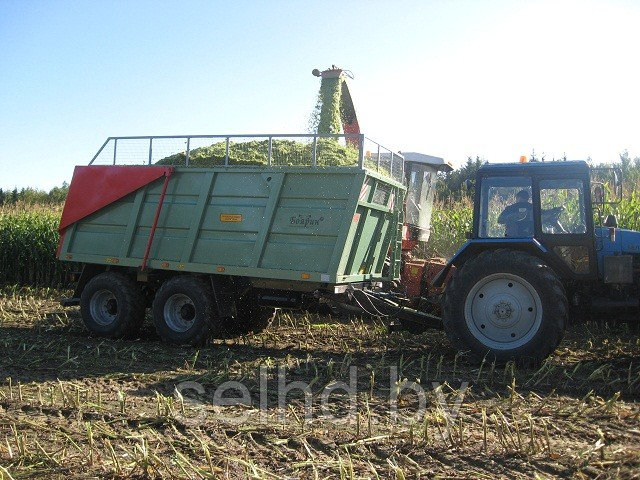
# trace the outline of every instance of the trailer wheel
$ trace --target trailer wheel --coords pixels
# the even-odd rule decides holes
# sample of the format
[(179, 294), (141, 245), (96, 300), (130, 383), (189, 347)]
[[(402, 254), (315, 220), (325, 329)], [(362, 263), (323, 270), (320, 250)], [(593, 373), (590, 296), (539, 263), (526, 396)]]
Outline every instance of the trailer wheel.
[(232, 318), (227, 319), (224, 328), (226, 334), (234, 336), (259, 333), (267, 328), (275, 318), (276, 308), (261, 306), (255, 297), (249, 295), (235, 301), (236, 313)]
[(163, 284), (157, 292), (153, 301), (153, 320), (157, 333), (166, 343), (200, 345), (205, 343), (215, 322), (215, 304), (212, 290), (206, 282), (195, 276), (185, 275), (172, 277)]
[(145, 298), (137, 283), (131, 279), (119, 273), (109, 271), (96, 275), (87, 283), (82, 292), (80, 302), (81, 315), (87, 329), (97, 335), (112, 338), (119, 338), (125, 336), (133, 336), (138, 333), (143, 323), (145, 311)]
[(443, 322), (446, 333), (456, 348), (461, 351), (469, 351), (473, 360), (479, 362), (484, 358), (501, 363), (511, 360), (538, 363), (554, 351), (562, 339), (567, 321), (568, 304), (564, 288), (555, 273), (538, 258), (519, 251), (501, 249), (483, 253), (465, 263), (463, 267), (457, 270), (446, 288), (443, 312)]

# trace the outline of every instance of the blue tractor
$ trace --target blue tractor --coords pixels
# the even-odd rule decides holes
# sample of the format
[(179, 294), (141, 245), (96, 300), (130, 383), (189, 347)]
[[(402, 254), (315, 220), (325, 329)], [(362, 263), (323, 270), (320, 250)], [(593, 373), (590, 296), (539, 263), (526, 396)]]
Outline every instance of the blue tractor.
[(553, 352), (560, 343), (569, 320), (596, 308), (638, 308), (640, 296), (640, 232), (618, 229), (615, 216), (609, 215), (603, 220), (603, 206), (620, 200), (622, 175), (618, 169), (592, 168), (584, 161), (486, 164), (479, 169), (475, 182), (473, 228), (466, 242), (433, 281), (435, 288), (446, 284), (442, 306), (443, 325), (455, 348), (469, 352), (476, 361), (488, 358), (503, 362), (511, 360), (539, 362)]

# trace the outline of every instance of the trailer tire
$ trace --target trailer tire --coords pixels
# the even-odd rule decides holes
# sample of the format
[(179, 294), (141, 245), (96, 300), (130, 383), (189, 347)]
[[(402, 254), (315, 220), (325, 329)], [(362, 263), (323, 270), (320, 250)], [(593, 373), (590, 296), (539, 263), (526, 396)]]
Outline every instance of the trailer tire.
[(212, 290), (206, 281), (196, 276), (190, 275), (179, 275), (166, 280), (157, 292), (153, 301), (153, 321), (156, 331), (163, 341), (174, 344), (202, 345), (206, 342), (216, 324), (215, 303)]
[(260, 305), (256, 298), (250, 296), (236, 301), (235, 306), (236, 314), (231, 318), (227, 319), (224, 326), (224, 333), (231, 336), (236, 336), (259, 333), (266, 329), (274, 319), (276, 312), (275, 308)]
[(469, 352), (473, 361), (479, 362), (484, 359), (501, 363), (512, 360), (522, 363), (538, 364), (555, 350), (562, 340), (567, 322), (568, 306), (565, 289), (553, 270), (536, 257), (520, 251), (505, 249), (484, 252), (469, 260), (456, 271), (446, 288), (443, 309), (443, 323), (445, 331), (456, 349)]
[(139, 331), (144, 321), (145, 309), (145, 298), (138, 284), (133, 280), (117, 272), (108, 271), (97, 275), (88, 281), (81, 294), (80, 301), (81, 316), (86, 327), (90, 332), (96, 335), (111, 338), (119, 338), (127, 336), (135, 336)]

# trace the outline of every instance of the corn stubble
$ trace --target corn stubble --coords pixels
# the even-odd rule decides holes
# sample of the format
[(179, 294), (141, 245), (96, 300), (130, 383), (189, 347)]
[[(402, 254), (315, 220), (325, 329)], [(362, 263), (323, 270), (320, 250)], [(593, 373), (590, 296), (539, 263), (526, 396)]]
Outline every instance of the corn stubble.
[[(386, 334), (383, 322), (306, 314), (280, 313), (274, 326), (259, 335), (216, 341), (198, 350), (161, 345), (148, 325), (139, 339), (112, 341), (86, 336), (77, 311), (60, 309), (56, 301), (64, 292), (48, 288), (3, 288), (0, 303), (0, 466), (0, 478), (400, 478), (424, 478), (453, 475), (460, 478), (545, 478), (556, 476), (592, 478), (634, 478), (640, 468), (639, 438), (640, 336), (631, 324), (587, 324), (571, 327), (565, 343), (543, 365), (533, 368), (493, 364), (471, 365), (449, 348), (442, 332), (428, 332), (418, 336), (402, 333)], [(336, 422), (321, 418), (318, 397), (326, 385), (337, 380), (348, 382), (350, 366), (357, 366), (357, 415)], [(303, 393), (290, 391), (284, 412), (277, 409), (277, 369), (284, 365), (287, 383), (301, 380), (312, 386), (314, 417), (305, 420)], [(417, 396), (407, 389), (398, 396), (398, 421), (394, 421), (389, 408), (390, 382), (390, 367), (396, 367), (399, 381), (419, 382), (426, 390), (426, 411), (416, 416)], [(231, 379), (244, 383), (252, 396), (254, 406), (213, 406), (211, 400), (216, 387)], [(196, 380), (207, 390), (197, 404), (189, 392), (175, 393), (177, 383)], [(259, 366), (268, 366), (267, 410), (259, 412)], [(332, 395), (329, 409), (338, 416), (348, 411), (348, 398), (337, 391)], [(231, 421), (242, 414), (247, 416), (240, 424)]]

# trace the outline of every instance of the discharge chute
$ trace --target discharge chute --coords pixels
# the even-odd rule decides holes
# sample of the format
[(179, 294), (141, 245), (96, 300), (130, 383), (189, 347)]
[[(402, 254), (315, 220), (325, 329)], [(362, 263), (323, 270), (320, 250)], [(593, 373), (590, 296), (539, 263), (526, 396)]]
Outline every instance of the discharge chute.
[[(321, 77), (321, 84), (318, 99), (312, 118), (312, 129), (319, 134), (360, 134), (360, 129), (355, 109), (346, 79), (353, 78), (350, 72), (334, 66), (321, 72), (317, 69), (312, 70), (313, 75)], [(346, 139), (348, 143), (357, 146), (358, 142), (357, 136)]]

